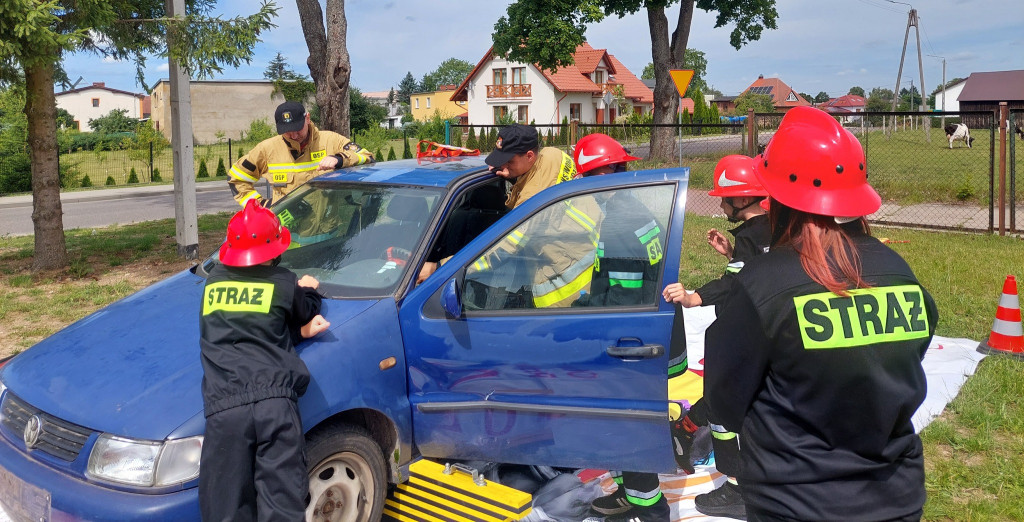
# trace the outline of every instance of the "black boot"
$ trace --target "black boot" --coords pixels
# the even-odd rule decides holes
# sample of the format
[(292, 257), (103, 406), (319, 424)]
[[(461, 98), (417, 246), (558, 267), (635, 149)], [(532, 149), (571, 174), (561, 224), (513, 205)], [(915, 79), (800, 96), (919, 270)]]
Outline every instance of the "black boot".
[(630, 510), (632, 506), (627, 500), (625, 496), (625, 490), (620, 484), (618, 489), (612, 493), (596, 499), (592, 501), (591, 508), (594, 513), (605, 516), (622, 514)]
[(746, 514), (745, 505), (742, 499), (740, 486), (727, 481), (720, 487), (708, 493), (697, 495), (695, 499), (695, 507), (700, 513), (711, 516), (727, 517), (746, 521)]

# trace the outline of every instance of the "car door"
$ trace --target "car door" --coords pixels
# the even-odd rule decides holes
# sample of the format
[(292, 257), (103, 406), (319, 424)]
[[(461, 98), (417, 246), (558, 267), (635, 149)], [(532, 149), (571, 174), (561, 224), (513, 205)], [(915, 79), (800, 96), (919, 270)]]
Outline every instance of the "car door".
[[(578, 468), (588, 467), (665, 472), (674, 470), (667, 418), (667, 372), (674, 308), (660, 298), (660, 288), (677, 280), (688, 168), (623, 173), (576, 180), (545, 190), (508, 214), (457, 253), (404, 299), (399, 313), (405, 347), (415, 443), (423, 456), (442, 459), (465, 459)], [(631, 279), (622, 268), (598, 277), (587, 259), (616, 269), (608, 255), (629, 256), (645, 280)], [(637, 290), (641, 296), (633, 301), (606, 298), (616, 285), (618, 291)]]

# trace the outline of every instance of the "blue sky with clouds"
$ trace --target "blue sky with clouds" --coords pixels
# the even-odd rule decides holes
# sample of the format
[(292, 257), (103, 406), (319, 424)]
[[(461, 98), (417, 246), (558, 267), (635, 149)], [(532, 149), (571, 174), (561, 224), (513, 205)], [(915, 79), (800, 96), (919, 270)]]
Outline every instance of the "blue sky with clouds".
[[(778, 30), (763, 32), (761, 39), (736, 50), (729, 45), (730, 27), (714, 28), (714, 14), (696, 10), (687, 47), (704, 50), (708, 63), (707, 82), (728, 95), (738, 95), (759, 75), (780, 78), (798, 91), (815, 94), (822, 90), (835, 97), (846, 93), (851, 86), (894, 88), (907, 22), (909, 5), (883, 0), (778, 0)], [(410, 72), (418, 79), (450, 56), (476, 63), (490, 45), (494, 22), (506, 12), (507, 0), (347, 0), (348, 50), (352, 61), (352, 84), (365, 91), (388, 90)], [(946, 57), (946, 80), (976, 72), (1024, 69), (1024, 0), (931, 0), (913, 5), (918, 10), (926, 89), (931, 92), (942, 80), (942, 61), (929, 55)], [(295, 4), (278, 0), (277, 27), (264, 35), (251, 65), (225, 70), (219, 78), (260, 79), (270, 59), (279, 51), (296, 71), (308, 75), (307, 54)], [(637, 75), (652, 58), (646, 12), (619, 19), (614, 16), (588, 28), (586, 36), (592, 46), (607, 49)], [(114, 88), (139, 92), (133, 64), (112, 62), (95, 56), (79, 54), (64, 61), (70, 79), (84, 78), (79, 86), (101, 81)], [(919, 85), (915, 35), (911, 28), (901, 86)], [(253, 12), (251, 0), (223, 0), (217, 8), (226, 17)], [(145, 74), (149, 84), (167, 76), (166, 64), (151, 58)], [(667, 13), (673, 27), (680, 7), (676, 4)]]

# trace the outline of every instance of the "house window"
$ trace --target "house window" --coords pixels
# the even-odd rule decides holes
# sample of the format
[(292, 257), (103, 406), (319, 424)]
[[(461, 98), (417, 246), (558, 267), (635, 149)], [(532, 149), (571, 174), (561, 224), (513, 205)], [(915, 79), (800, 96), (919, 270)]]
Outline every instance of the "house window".
[(599, 85), (605, 83), (605, 77), (604, 79), (605, 72), (600, 70), (593, 72), (593, 81), (597, 84)]
[(570, 109), (569, 113), (570, 120), (581, 121), (582, 105), (579, 103), (570, 103)]
[(414, 105), (415, 109), (419, 109), (420, 107), (419, 99), (417, 96), (414, 100)]
[(503, 85), (507, 83), (507, 73), (506, 69), (503, 68), (499, 69), (493, 69), (493, 85)]
[(637, 114), (642, 115), (644, 112), (643, 106), (639, 105), (635, 105), (634, 107), (633, 105), (633, 112)]
[(517, 67), (511, 69), (512, 73), (512, 84), (521, 84), (525, 83), (525, 67)]
[(91, 100), (93, 108), (94, 107), (99, 107), (100, 105), (100, 99), (98, 98), (92, 98)]
[(504, 118), (507, 118), (508, 110), (507, 106), (493, 106), (494, 116), (494, 124), (500, 124)]
[(528, 124), (529, 120), (528, 110), (530, 106), (526, 105), (519, 105), (518, 108), (517, 122), (523, 124)]
[(796, 102), (797, 100), (796, 96), (794, 92), (791, 92), (787, 98), (786, 101), (789, 102)]
[(428, 110), (431, 106), (431, 101), (430, 97), (427, 97), (426, 100), (426, 108), (428, 108)]

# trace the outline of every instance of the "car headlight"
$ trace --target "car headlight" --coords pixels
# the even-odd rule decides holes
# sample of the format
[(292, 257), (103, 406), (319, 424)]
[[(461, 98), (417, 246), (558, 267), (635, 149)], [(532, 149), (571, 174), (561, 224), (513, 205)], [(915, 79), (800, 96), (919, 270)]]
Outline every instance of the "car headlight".
[(99, 436), (90, 454), (86, 475), (96, 479), (130, 485), (147, 487), (172, 485), (193, 479), (198, 476), (203, 436), (159, 442), (128, 439), (104, 433)]

